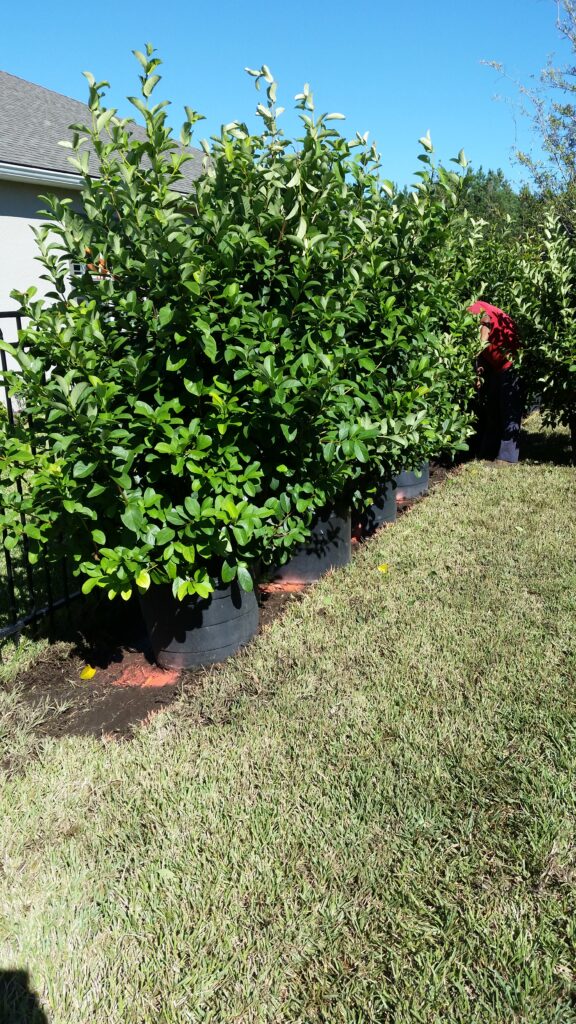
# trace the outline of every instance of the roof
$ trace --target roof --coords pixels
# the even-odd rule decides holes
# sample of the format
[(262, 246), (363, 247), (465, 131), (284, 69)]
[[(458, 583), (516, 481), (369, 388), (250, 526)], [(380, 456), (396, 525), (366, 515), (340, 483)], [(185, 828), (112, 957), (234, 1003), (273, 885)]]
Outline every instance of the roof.
[[(71, 182), (78, 179), (78, 175), (68, 161), (69, 150), (59, 145), (59, 141), (71, 138), (70, 125), (74, 123), (90, 123), (91, 115), (89, 107), (83, 103), (17, 77), (0, 70), (0, 163), (24, 169), (53, 172), (64, 178), (69, 174)], [(179, 191), (190, 191), (193, 182), (202, 172), (203, 153), (196, 149), (190, 149), (191, 159), (182, 166), (183, 179)], [(145, 129), (136, 124), (133, 134), (138, 138), (145, 138)], [(90, 164), (90, 172), (97, 176), (97, 161), (92, 153)]]

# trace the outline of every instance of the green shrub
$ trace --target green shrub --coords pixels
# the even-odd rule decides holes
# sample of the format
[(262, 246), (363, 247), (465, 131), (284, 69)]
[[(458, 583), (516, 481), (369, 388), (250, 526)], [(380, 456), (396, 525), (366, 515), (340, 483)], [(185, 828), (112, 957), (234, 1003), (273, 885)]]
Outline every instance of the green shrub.
[[(267, 95), (257, 107), (263, 130), (253, 135), (242, 122), (226, 126), (207, 150), (206, 170), (190, 196), (178, 190), (197, 113), (190, 108), (178, 142), (171, 136), (164, 103), (152, 104), (159, 62), (150, 47), (141, 55), (141, 95), (130, 100), (145, 120), (144, 140), (102, 102), (106, 85), (89, 77), (92, 124), (74, 126), (72, 162), (83, 177), (83, 215), (66, 200), (46, 199), (52, 217), (38, 233), (40, 252), (52, 289), (47, 302), (34, 300), (33, 290), (19, 297), (29, 322), (19, 341), (20, 374), (7, 374), (11, 387), (24, 399), (35, 428), (34, 442), (20, 423), (6, 442), (0, 473), (4, 480), (27, 479), (23, 496), (14, 496), (0, 515), (12, 545), (26, 532), (34, 559), (44, 544), (56, 558), (60, 534), (73, 552), (86, 591), (102, 585), (112, 597), (170, 579), (175, 595), (208, 594), (219, 578), (251, 587), (250, 566), (258, 557), (281, 562), (305, 535), (315, 511), (344, 499), (369, 482), (441, 451), (462, 448), (469, 426), (466, 404), (471, 373), (466, 327), (452, 278), (458, 254), (451, 242), (460, 176), (427, 168), (414, 197), (403, 202), (381, 178), (377, 153), (360, 135), (348, 143), (332, 125), (338, 114), (316, 115), (308, 87), (297, 99), (303, 134), (292, 143), (279, 130), (275, 83), (267, 67), (251, 73)], [(88, 176), (88, 141), (97, 156), (99, 178)], [(87, 262), (87, 269), (69, 285), (70, 262)]]
[(518, 325), (522, 346), (519, 354), (518, 365), (525, 387), (528, 403), (538, 401), (545, 422), (551, 425), (562, 424), (571, 428), (574, 445), (576, 449), (576, 249), (571, 235), (550, 206), (544, 213), (541, 225), (533, 235), (517, 238), (509, 226), (504, 225), (502, 230), (487, 229), (476, 250), (476, 292), (508, 311)]
[(512, 286), (512, 298), (515, 313), (520, 325), (524, 342), (522, 369), (530, 394), (538, 399), (545, 421), (552, 425), (559, 423), (570, 427), (576, 452), (576, 249), (573, 238), (565, 229), (556, 215), (551, 210), (546, 215), (542, 230), (531, 244), (525, 244), (520, 251)]

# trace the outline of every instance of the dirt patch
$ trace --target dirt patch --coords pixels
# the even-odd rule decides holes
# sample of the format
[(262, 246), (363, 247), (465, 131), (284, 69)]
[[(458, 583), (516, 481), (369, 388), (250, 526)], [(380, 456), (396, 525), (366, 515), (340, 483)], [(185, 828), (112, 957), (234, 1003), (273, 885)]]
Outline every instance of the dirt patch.
[(262, 585), (259, 598), (260, 606), (260, 620), (259, 633), (280, 616), (288, 604), (302, 599), (307, 587), (300, 584), (280, 584), (272, 583)]
[(445, 466), (439, 463), (431, 462), (430, 465), (430, 486), (435, 487), (442, 484), (446, 479), (450, 475), (458, 472), (459, 466)]
[[(24, 702), (45, 712), (36, 728), (38, 735), (56, 737), (72, 735), (119, 739), (132, 737), (136, 727), (184, 694), (197, 692), (202, 688), (205, 669), (188, 670), (183, 673), (164, 671), (156, 666), (146, 644), (146, 638), (138, 604), (134, 601), (110, 614), (109, 601), (93, 608), (88, 623), (84, 623), (67, 656), (63, 657), (60, 645), (50, 648), (17, 678), (16, 685)], [(281, 615), (290, 602), (301, 600), (306, 588), (271, 582), (260, 587), (260, 633)], [(452, 470), (439, 464), (430, 464), (430, 484), (432, 488), (441, 485)], [(407, 512), (423, 499), (417, 498), (398, 504), (399, 514)], [(98, 622), (98, 633), (93, 624)]]
[(180, 695), (180, 688), (175, 674), (167, 674), (169, 682), (155, 686), (121, 684), (121, 679), (131, 674), (138, 679), (143, 668), (153, 669), (143, 651), (127, 650), (118, 658), (101, 668), (97, 668), (90, 679), (82, 678), (82, 673), (92, 668), (76, 647), (65, 658), (57, 648), (49, 650), (16, 679), (16, 683), (21, 699), (26, 703), (45, 712), (35, 731), (40, 735), (56, 737), (70, 735), (118, 738), (132, 734), (134, 727)]
[[(18, 677), (14, 684), (25, 703), (44, 712), (35, 730), (38, 735), (51, 737), (78, 736), (119, 739), (132, 737), (136, 727), (185, 693), (192, 693), (200, 690), (206, 670), (200, 668), (183, 672), (165, 671), (155, 665), (146, 644), (144, 628), (136, 608), (122, 609), (121, 619), (98, 635), (86, 628), (64, 657), (60, 645), (50, 648)], [(301, 593), (272, 587), (263, 587), (260, 597), (261, 610), (259, 631), (263, 630), (281, 614), (288, 603), (300, 599)], [(121, 637), (128, 641), (124, 646)]]
[(109, 687), (105, 685), (91, 686), (88, 693), (70, 692), (68, 696), (69, 706), (55, 713), (38, 730), (42, 735), (56, 737), (67, 735), (120, 739), (133, 735), (134, 728), (147, 720), (155, 713), (172, 702), (180, 694), (180, 689), (172, 685), (149, 690), (139, 687)]

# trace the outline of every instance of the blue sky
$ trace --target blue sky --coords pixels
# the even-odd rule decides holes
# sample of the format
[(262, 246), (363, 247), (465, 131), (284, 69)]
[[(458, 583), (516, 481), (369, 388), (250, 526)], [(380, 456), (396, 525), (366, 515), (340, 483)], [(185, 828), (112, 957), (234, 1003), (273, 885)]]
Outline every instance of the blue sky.
[(369, 131), (381, 151), (385, 176), (404, 185), (418, 167), (418, 138), (429, 129), (438, 155), (445, 161), (463, 147), (475, 167), (502, 168), (511, 180), (521, 180), (522, 172), (511, 159), (514, 145), (531, 146), (529, 125), (519, 112), (517, 92), (509, 81), (481, 64), (482, 59), (500, 61), (512, 77), (529, 83), (554, 52), (558, 60), (566, 55), (555, 26), (555, 0), (484, 0), (480, 6), (465, 0), (414, 0), (404, 5), (395, 0), (356, 0), (355, 4), (326, 0), (295, 0), (284, 4), (250, 0), (153, 0), (105, 0), (88, 4), (63, 0), (52, 6), (30, 0), (4, 5), (0, 41), (1, 69), (85, 101), (88, 89), (80, 72), (87, 69), (111, 82), (110, 102), (127, 114), (126, 95), (137, 91), (137, 65), (130, 51), (151, 40), (164, 60), (162, 96), (173, 100), (172, 119), (176, 123), (185, 102), (206, 115), (195, 137), (207, 137), (231, 119), (250, 120), (256, 101), (253, 84), (242, 68), (268, 63), (279, 83), (279, 101), (288, 109), (283, 118), (286, 130), (294, 131), (295, 121), (290, 111), (293, 96), (307, 80), (313, 88), (318, 109), (345, 113), (342, 132)]

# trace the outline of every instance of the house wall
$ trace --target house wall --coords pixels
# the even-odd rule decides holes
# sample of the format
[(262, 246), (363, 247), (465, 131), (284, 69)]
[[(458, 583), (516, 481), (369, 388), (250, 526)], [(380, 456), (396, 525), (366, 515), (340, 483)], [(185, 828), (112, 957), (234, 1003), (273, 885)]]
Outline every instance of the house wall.
[[(22, 183), (0, 180), (0, 313), (18, 309), (18, 303), (9, 296), (12, 289), (25, 290), (32, 285), (36, 286), (39, 296), (49, 291), (49, 283), (39, 279), (44, 269), (37, 260), (37, 245), (32, 228), (40, 225), (43, 219), (40, 212), (45, 203), (38, 197), (49, 190)], [(0, 318), (0, 330), (5, 341), (13, 343), (17, 337), (16, 321), (10, 318)], [(61, 197), (72, 196), (78, 205), (78, 193), (51, 188), (50, 192)], [(16, 362), (8, 355), (7, 364), (9, 369), (16, 369)], [(0, 386), (0, 404), (5, 406), (4, 388)]]
[[(38, 196), (48, 190), (31, 185), (0, 180), (0, 312), (18, 308), (17, 304), (10, 296), (10, 292), (14, 289), (24, 290), (34, 284), (38, 289), (39, 294), (45, 294), (49, 287), (47, 283), (40, 280), (43, 269), (36, 259), (37, 247), (32, 228), (40, 225), (43, 219), (39, 212), (44, 204)], [(62, 197), (69, 195), (78, 199), (78, 193), (50, 189), (50, 192)]]

